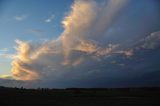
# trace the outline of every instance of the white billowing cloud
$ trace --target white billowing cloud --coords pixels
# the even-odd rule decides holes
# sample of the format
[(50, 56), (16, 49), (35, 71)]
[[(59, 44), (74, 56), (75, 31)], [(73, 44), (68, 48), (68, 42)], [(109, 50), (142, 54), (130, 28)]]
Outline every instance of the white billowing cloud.
[(152, 33), (150, 35), (144, 38), (142, 42), (143, 42), (142, 47), (142, 48), (149, 49), (153, 49), (157, 47), (160, 47), (160, 31)]
[[(24, 80), (28, 80), (37, 79), (38, 75), (38, 74), (33, 71), (27, 67), (29, 66), (27, 65), (31, 65), (29, 64), (31, 60), (30, 54), (32, 53), (32, 48), (29, 44), (29, 42), (24, 42), (17, 40), (16, 43), (19, 44), (19, 47), (16, 48), (17, 52), (18, 52), (16, 56), (15, 57), (14, 61), (12, 63), (13, 68), (12, 68), (11, 72), (12, 70), (13, 76), (14, 76), (18, 79)], [(26, 64), (27, 66), (25, 66)]]
[(95, 2), (93, 1), (83, 1), (77, 0), (79, 1), (75, 1), (74, 5), (72, 7), (72, 11), (66, 16), (62, 22), (64, 29), (64, 31), (60, 37), (61, 41), (62, 40), (64, 52), (65, 57), (67, 58), (70, 52), (70, 49), (73, 48), (79, 44), (80, 40), (86, 39), (87, 36), (90, 36), (90, 32), (93, 25), (94, 20), (95, 21), (97, 13), (97, 7)]
[(48, 23), (52, 22), (55, 17), (56, 16), (52, 14), (52, 15), (44, 21), (47, 23)]
[[(56, 66), (57, 64), (55, 63), (58, 63), (58, 65), (59, 66), (63, 60), (64, 59), (59, 59), (63, 57), (61, 54), (62, 49), (61, 51), (60, 43), (57, 41), (50, 41), (38, 44), (33, 44), (30, 42), (26, 42), (18, 40), (16, 40), (16, 42), (18, 45), (16, 48), (17, 52), (12, 63), (12, 71), (13, 75), (16, 79), (23, 80), (30, 80), (39, 79), (42, 73), (43, 74), (44, 72), (44, 75), (48, 73), (46, 72), (45, 71), (47, 70), (51, 71), (53, 66)], [(52, 67), (50, 67), (51, 65)], [(43, 71), (41, 70), (45, 70)]]
[[(66, 16), (62, 22), (64, 29), (64, 31), (57, 40), (52, 40), (36, 44), (32, 42), (28, 42), (24, 41), (16, 40), (17, 46), (16, 48), (17, 52), (12, 63), (12, 73), (15, 79), (22, 80), (34, 80), (38, 79), (47, 80), (51, 79), (52, 80), (57, 80), (64, 77), (67, 79), (77, 78), (86, 74), (89, 70), (80, 68), (82, 67), (79, 66), (84, 65), (84, 68), (88, 64), (96, 63), (99, 58), (109, 56), (113, 54), (119, 54), (120, 48), (118, 48), (122, 45), (115, 43), (111, 44), (102, 44), (105, 42), (99, 42), (99, 40), (94, 38), (103, 38), (103, 36), (107, 30), (107, 28), (111, 25), (115, 18), (117, 14), (126, 2), (126, 0), (110, 0), (102, 6), (94, 1), (88, 0), (76, 0), (72, 6), (71, 10), (67, 16)], [(132, 51), (127, 51), (123, 50), (122, 54), (129, 56), (132, 54)]]
[(16, 21), (21, 21), (25, 20), (28, 16), (29, 15), (24, 14), (22, 15), (16, 16), (14, 17)]

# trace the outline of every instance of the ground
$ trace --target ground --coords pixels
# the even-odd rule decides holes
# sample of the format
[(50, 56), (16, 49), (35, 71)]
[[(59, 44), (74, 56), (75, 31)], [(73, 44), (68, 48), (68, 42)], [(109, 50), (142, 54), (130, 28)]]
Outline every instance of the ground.
[(151, 106), (160, 105), (160, 88), (121, 88), (117, 89), (97, 88), (84, 89), (80, 88), (59, 89), (37, 89), (11, 88), (7, 88), (1, 87), (0, 90), (0, 102), (1, 106), (11, 105), (32, 106)]

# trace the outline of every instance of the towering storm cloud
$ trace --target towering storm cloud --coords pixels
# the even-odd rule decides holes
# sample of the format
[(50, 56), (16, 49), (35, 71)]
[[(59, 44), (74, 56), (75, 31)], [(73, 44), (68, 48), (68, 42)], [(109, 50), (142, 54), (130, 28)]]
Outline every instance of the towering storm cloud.
[[(85, 41), (87, 41), (86, 43), (89, 41), (94, 40), (99, 43), (97, 39), (98, 38), (102, 38), (100, 37), (105, 35), (104, 34), (107, 30), (107, 29), (112, 23), (118, 14), (118, 13), (126, 3), (128, 1), (124, 0), (119, 1), (117, 0), (113, 1), (113, 0), (106, 1), (105, 0), (103, 4), (98, 4), (94, 1), (88, 0), (90, 1), (81, 0), (77, 0), (73, 5), (71, 9), (72, 9), (70, 13), (66, 16), (62, 22), (62, 23), (64, 27), (64, 31), (60, 37), (62, 41), (63, 45), (64, 52), (65, 58), (67, 58), (71, 50), (76, 48), (76, 46), (78, 46), (83, 42), (84, 46)], [(89, 51), (91, 50), (89, 49), (88, 49)], [(83, 47), (82, 48), (83, 50)]]
[[(53, 71), (65, 71), (66, 67), (72, 67), (76, 65), (78, 65), (84, 62), (86, 57), (89, 58), (97, 58), (102, 55), (112, 55), (113, 51), (119, 46), (116, 44), (110, 44), (104, 48), (99, 46), (99, 41), (94, 39), (94, 37), (99, 37), (104, 36), (105, 33), (107, 29), (106, 28), (110, 26), (117, 13), (122, 7), (126, 2), (126, 0), (118, 1), (119, 0), (113, 1), (111, 0), (107, 2), (106, 1), (102, 4), (98, 4), (94, 1), (76, 0), (78, 1), (75, 1), (71, 8), (71, 10), (62, 22), (64, 29), (64, 31), (56, 41), (55, 40), (49, 41), (39, 44), (34, 44), (30, 42), (25, 42), (17, 40), (18, 47), (16, 49), (18, 53), (15, 57), (14, 61), (12, 63), (12, 71), (13, 75), (16, 79), (25, 80), (31, 80), (36, 79), (52, 74), (56, 74), (58, 73)], [(80, 59), (72, 55), (79, 55)]]
[[(25, 80), (29, 80), (40, 81), (39, 84), (44, 83), (41, 85), (52, 85), (51, 83), (57, 84), (61, 84), (64, 86), (81, 86), (79, 85), (88, 86), (102, 86), (106, 84), (114, 83), (114, 80), (120, 80), (132, 78), (136, 76), (136, 73), (145, 73), (145, 71), (139, 72), (135, 71), (135, 67), (141, 70), (147, 69), (144, 65), (139, 66), (139, 65), (145, 56), (140, 56), (142, 52), (147, 56), (147, 52), (144, 50), (153, 49), (157, 49), (159, 46), (159, 32), (156, 31), (159, 29), (152, 29), (156, 22), (156, 18), (152, 19), (153, 17), (157, 17), (156, 7), (155, 3), (147, 0), (146, 3), (150, 8), (150, 10), (144, 5), (136, 6), (141, 10), (132, 11), (133, 6), (131, 4), (135, 0), (103, 0), (99, 1), (93, 0), (75, 0), (71, 7), (71, 8), (67, 15), (63, 19), (62, 23), (64, 30), (57, 39), (39, 42), (25, 41), (16, 40), (17, 45), (16, 50), (17, 50), (17, 54), (13, 56), (12, 67), (12, 74), (13, 79), (27, 81)], [(151, 21), (145, 24), (140, 23), (147, 19), (148, 17)], [(145, 11), (146, 16), (138, 15)], [(133, 70), (128, 73), (122, 70)], [(154, 11), (151, 15), (150, 11)], [(140, 61), (138, 65), (136, 62)], [(138, 17), (134, 17), (137, 15)], [(135, 66), (133, 69), (133, 65)], [(144, 0), (141, 1), (145, 2)]]

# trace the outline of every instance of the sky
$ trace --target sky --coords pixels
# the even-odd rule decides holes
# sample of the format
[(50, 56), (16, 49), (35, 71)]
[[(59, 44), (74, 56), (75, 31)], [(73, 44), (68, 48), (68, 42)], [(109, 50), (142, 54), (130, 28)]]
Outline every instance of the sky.
[(52, 88), (81, 87), (126, 87), (149, 86), (160, 86), (160, 39), (160, 4), (159, 0), (0, 0), (0, 86), (6, 86), (19, 87), (23, 86), (27, 88), (46, 87)]

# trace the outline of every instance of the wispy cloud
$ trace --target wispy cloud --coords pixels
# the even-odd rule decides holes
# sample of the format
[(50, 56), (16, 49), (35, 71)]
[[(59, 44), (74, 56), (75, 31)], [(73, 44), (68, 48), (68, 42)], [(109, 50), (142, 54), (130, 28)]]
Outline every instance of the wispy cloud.
[(1, 53), (0, 56), (0, 58), (4, 58), (13, 59), (14, 57), (14, 55), (13, 54), (9, 54)]
[(31, 29), (27, 31), (27, 33), (32, 34), (38, 36), (44, 36), (48, 33), (46, 31), (39, 29)]
[(1, 50), (0, 48), (0, 52), (8, 52), (10, 50), (7, 48), (2, 48)]
[(14, 79), (12, 75), (0, 75), (0, 79), (5, 79), (3, 80), (8, 79), (6, 80), (10, 79), (13, 80)]
[(14, 58), (14, 54), (9, 54), (8, 51), (9, 53), (9, 49), (7, 48), (3, 48), (1, 49), (0, 50), (0, 58), (15, 59)]
[(114, 53), (118, 54), (122, 54), (128, 57), (130, 57), (134, 55), (134, 50), (133, 49), (129, 49), (127, 50), (123, 50), (115, 51)]
[(108, 56), (113, 54), (114, 52), (119, 46), (118, 44), (110, 44), (105, 48), (99, 48), (101, 49), (97, 50), (96, 55), (99, 56)]
[(97, 51), (98, 48), (96, 43), (93, 41), (91, 41), (87, 40), (89, 41), (87, 41), (83, 40), (79, 41), (79, 45), (78, 45), (73, 49), (76, 50), (84, 52), (89, 53), (89, 54)]
[(149, 49), (153, 49), (159, 47), (160, 47), (160, 31), (152, 33), (148, 36), (146, 36), (143, 40), (142, 38), (142, 43), (144, 43), (140, 46), (143, 48)]
[(52, 14), (52, 15), (44, 21), (47, 23), (48, 23), (52, 22), (55, 17), (56, 16)]
[(21, 15), (18, 15), (13, 18), (17, 21), (23, 21), (24, 20), (29, 16), (25, 14)]

